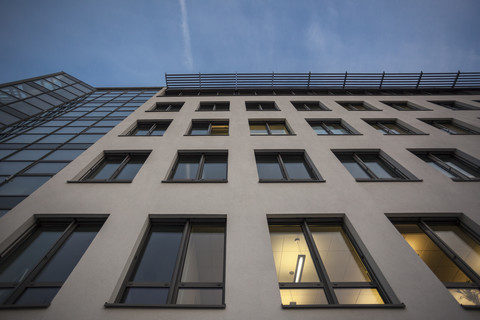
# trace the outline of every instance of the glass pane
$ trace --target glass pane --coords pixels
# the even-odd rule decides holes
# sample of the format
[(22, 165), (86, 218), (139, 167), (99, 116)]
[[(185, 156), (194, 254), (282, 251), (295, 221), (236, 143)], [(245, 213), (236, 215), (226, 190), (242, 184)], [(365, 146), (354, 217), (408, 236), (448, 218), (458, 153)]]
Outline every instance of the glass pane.
[(60, 163), (38, 163), (31, 168), (26, 171), (26, 173), (33, 173), (37, 174), (38, 173), (43, 174), (41, 173), (50, 174), (54, 174), (58, 172), (65, 167), (68, 163), (62, 162)]
[(121, 163), (125, 158), (125, 156), (114, 156), (103, 159), (102, 162), (87, 178), (86, 176), (86, 180), (90, 179), (101, 180), (106, 180), (110, 179), (113, 174), (118, 168)]
[(338, 300), (339, 304), (384, 304), (384, 303), (377, 289), (367, 288), (369, 289), (336, 289), (334, 290)]
[(208, 133), (209, 123), (200, 123), (196, 122), (198, 123), (193, 123), (190, 135), (207, 135)]
[(43, 137), (44, 137), (44, 135), (32, 134), (25, 134), (14, 137), (6, 142), (7, 143), (31, 143)]
[(228, 124), (212, 124), (211, 127), (211, 135), (228, 135), (229, 129), (229, 128)]
[(372, 127), (375, 128), (375, 129), (383, 134), (388, 134), (390, 133), (386, 130), (385, 130), (377, 124), (371, 124)]
[(62, 143), (67, 141), (73, 137), (75, 136), (73, 135), (58, 135), (54, 134), (54, 135), (47, 136), (47, 137), (38, 142), (39, 143)]
[(223, 289), (180, 289), (178, 293), (176, 304), (182, 304), (205, 305), (222, 305), (222, 299)]
[(370, 176), (362, 168), (353, 158), (353, 156), (349, 155), (337, 155), (337, 157), (342, 163), (345, 167), (352, 175), (354, 178), (359, 179), (370, 179)]
[(78, 136), (68, 143), (93, 143), (100, 139), (100, 138), (104, 136), (100, 134), (84, 134)]
[(282, 159), (289, 178), (290, 179), (305, 179), (312, 180), (315, 178), (313, 174), (307, 167), (303, 155), (281, 155)]
[(34, 233), (11, 255), (0, 265), (0, 282), (17, 283), (23, 280), (34, 268), (63, 233), (65, 226), (61, 226), (47, 229), (43, 228), (40, 228)]
[(338, 134), (339, 135), (346, 134), (350, 134), (350, 132), (344, 128), (341, 124), (335, 123), (326, 123), (325, 125), (329, 128), (332, 133), (336, 135)]
[(288, 134), (288, 131), (285, 125), (280, 123), (278, 124), (269, 124), (270, 131), (272, 135), (283, 135)]
[(154, 305), (159, 305), (166, 304), (166, 302), (169, 290), (168, 288), (157, 288), (135, 287), (127, 288), (123, 300), (122, 298), (122, 303), (129, 304)]
[(201, 180), (227, 180), (227, 156), (205, 156), (205, 160)]
[(455, 125), (452, 123), (441, 123), (441, 127), (440, 125), (439, 128), (451, 134), (469, 134), (469, 132), (460, 127)]
[(84, 127), (66, 127), (57, 131), (56, 133), (78, 133), (84, 130), (86, 128)]
[[(45, 158), (44, 160), (72, 160), (74, 159), (84, 151), (85, 150), (57, 150), (52, 153)], [(39, 151), (41, 150), (37, 150), (35, 151)]]
[(426, 162), (432, 167), (438, 170), (444, 174), (445, 175), (451, 178), (457, 178), (457, 176), (444, 169), (444, 168), (440, 166), (435, 162), (426, 156), (421, 155), (420, 158), (424, 160)]
[(165, 125), (157, 124), (156, 128), (151, 132), (151, 136), (163, 136), (167, 128), (167, 126)]
[(266, 180), (270, 179), (283, 180), (284, 178), (277, 159), (277, 155), (256, 155), (256, 159), (258, 175), (261, 180)]
[(326, 297), (323, 289), (281, 289), (280, 292), (281, 296), (282, 304), (286, 306), (289, 305), (319, 305), (328, 304), (328, 301)]
[(457, 226), (436, 226), (432, 225), (434, 226), (430, 226), (437, 236), (443, 240), (450, 248), (478, 274), (480, 274), (480, 244), (478, 243), (464, 231)]
[(183, 269), (181, 280), (183, 282), (223, 282), (224, 256), (224, 236), (225, 228), (222, 226), (200, 226), (192, 227)]
[(136, 129), (132, 132), (132, 135), (143, 136), (147, 135), (152, 126), (152, 124), (139, 124)]
[(332, 282), (368, 282), (372, 281), (366, 269), (354, 248), (341, 226), (309, 226), (318, 251), (327, 271), (329, 278)]
[(201, 156), (199, 155), (193, 155), (189, 156), (183, 155), (179, 157), (177, 165), (172, 179), (177, 180), (185, 179), (192, 180), (196, 179), (200, 160)]
[(61, 288), (27, 288), (25, 291), (15, 303), (17, 305), (48, 305), (53, 299), (59, 290)]
[(320, 125), (312, 125), (313, 130), (319, 135), (328, 135), (329, 133)]
[(20, 171), (33, 162), (0, 162), (0, 175), (11, 175), (16, 173)]
[(85, 132), (92, 133), (106, 133), (108, 132), (113, 128), (109, 127), (92, 127), (94, 128), (90, 128)]
[(38, 127), (28, 131), (28, 133), (50, 133), (58, 129), (58, 127), (46, 127), (40, 126)]
[(470, 178), (480, 177), (480, 172), (477, 171), (467, 165), (462, 161), (452, 155), (437, 155), (437, 157), (443, 161), (451, 167), (459, 171), (463, 174)]
[(463, 282), (470, 283), (471, 281), (446, 255), (417, 225), (412, 224), (410, 225), (395, 225), (396, 227), (408, 243), (439, 279), (443, 282)]
[(116, 177), (115, 180), (133, 180), (133, 179), (136, 175), (142, 166), (146, 158), (142, 157), (137, 157), (133, 156), (130, 160)]
[(278, 282), (300, 283), (305, 282), (318, 282), (320, 281), (308, 248), (307, 244), (300, 226), (293, 225), (289, 226), (272, 225), (269, 226), (272, 248), (277, 274)]
[(456, 300), (462, 305), (473, 305), (480, 306), (480, 290), (478, 289), (471, 289), (460, 288), (456, 289), (448, 289), (449, 291)]
[(183, 226), (165, 226), (153, 225), (150, 234), (147, 239), (144, 251), (143, 251), (132, 277), (132, 281), (137, 282), (170, 282), (177, 258), (177, 256), (183, 231)]
[(389, 168), (383, 160), (377, 155), (359, 155), (359, 156), (366, 166), (380, 179), (396, 178), (400, 178), (393, 170)]
[(250, 133), (253, 134), (268, 134), (265, 124), (250, 124)]
[(0, 195), (28, 195), (32, 193), (47, 181), (51, 178), (49, 177), (33, 177), (19, 176), (5, 184), (0, 187)]
[(0, 288), (0, 304), (3, 304), (5, 301), (9, 296), (12, 291), (12, 289), (6, 288)]
[(99, 230), (99, 226), (80, 226), (73, 232), (67, 240), (51, 259), (35, 279), (34, 282), (64, 282), (85, 252)]

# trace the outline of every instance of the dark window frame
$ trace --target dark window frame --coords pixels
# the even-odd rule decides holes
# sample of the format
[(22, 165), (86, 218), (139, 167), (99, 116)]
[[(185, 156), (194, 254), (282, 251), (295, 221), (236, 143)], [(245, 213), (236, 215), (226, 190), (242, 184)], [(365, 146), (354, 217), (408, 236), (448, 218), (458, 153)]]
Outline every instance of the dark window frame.
[[(152, 133), (158, 128), (156, 127), (162, 126), (166, 129), (163, 130), (166, 131), (171, 123), (172, 121), (171, 119), (168, 119), (164, 120), (137, 120), (137, 121), (133, 128), (129, 129), (126, 134), (120, 136), (142, 136), (140, 137), (149, 136), (163, 136), (163, 134), (161, 135), (152, 135)], [(150, 125), (150, 129), (148, 130), (147, 134), (143, 135), (139, 135), (135, 134), (140, 125)]]
[(461, 102), (454, 100), (429, 100), (430, 103), (455, 111), (467, 111), (471, 110), (473, 111), (478, 110), (476, 111), (480, 110), (480, 108), (479, 107), (470, 105), (466, 103)]
[[(451, 135), (480, 135), (480, 129), (458, 120), (450, 118), (445, 118), (441, 119), (440, 118), (436, 119), (419, 119), (419, 120), (447, 133)], [(447, 127), (442, 124), (448, 124), (457, 127), (461, 130), (466, 131), (465, 133), (456, 133)]]
[[(128, 164), (132, 158), (143, 157), (143, 162), (142, 166), (148, 158), (151, 151), (135, 151), (133, 152), (104, 152), (103, 157), (99, 160), (78, 179), (78, 181), (68, 181), (70, 182), (93, 183), (131, 183), (135, 177), (131, 179), (122, 179), (118, 180), (116, 178)], [(123, 157), (123, 159), (114, 172), (110, 176), (108, 179), (95, 179), (94, 173), (99, 169), (100, 169), (107, 159), (115, 157)], [(136, 176), (141, 169), (141, 167), (135, 175)]]
[[(400, 136), (403, 135), (426, 135), (426, 134), (415, 128), (403, 122), (398, 119), (362, 119), (368, 124), (378, 131), (379, 131), (374, 125), (378, 126), (383, 132), (381, 133), (384, 135)], [(407, 133), (395, 133), (384, 124), (393, 124), (398, 127), (402, 130)]]
[[(358, 101), (334, 101), (348, 111), (383, 111), (379, 109), (372, 106), (366, 102), (364, 101), (360, 101), (356, 100)], [(365, 108), (363, 109), (358, 109), (357, 105), (362, 105), (362, 108)]]
[[(217, 111), (221, 112), (221, 111), (225, 112), (230, 111), (230, 102), (228, 101), (214, 101), (210, 102), (200, 102), (200, 103), (196, 111), (202, 111), (200, 112), (209, 111)], [(208, 106), (209, 108), (211, 104), (212, 109), (207, 109)], [(223, 109), (217, 110), (217, 106), (219, 108), (225, 108)]]
[[(370, 149), (350, 150), (332, 149), (332, 151), (345, 168), (357, 182), (407, 182), (422, 181), (415, 176), (393, 159), (381, 150), (376, 149), (368, 150)], [(397, 177), (387, 178), (379, 178), (364, 162), (358, 155), (374, 155), (383, 164), (397, 175)], [(352, 156), (353, 159), (370, 178), (355, 178), (340, 159), (338, 157), (340, 156)]]
[[(130, 265), (121, 287), (113, 303), (106, 302), (104, 307), (135, 308), (177, 308), (222, 309), (226, 308), (225, 299), (226, 265), (226, 248), (227, 230), (226, 217), (222, 215), (200, 215), (195, 217), (178, 215), (161, 216), (151, 215), (149, 218), (149, 224), (142, 237), (140, 244), (136, 249), (136, 253)], [(224, 226), (223, 277), (223, 282), (182, 282), (181, 279), (186, 257), (192, 225), (217, 226)], [(183, 227), (182, 237), (179, 248), (172, 277), (169, 283), (136, 283), (130, 280), (137, 266), (140, 261), (152, 229), (153, 225)], [(169, 290), (166, 304), (127, 304), (121, 301), (125, 295), (127, 289), (134, 287), (145, 287), (168, 288)], [(188, 304), (175, 304), (178, 295), (178, 291), (183, 288), (187, 289), (191, 288), (222, 289), (222, 304), (216, 305)]]
[[(362, 135), (346, 122), (342, 119), (305, 119), (307, 122), (312, 128), (315, 131), (313, 128), (314, 125), (318, 125), (322, 127), (327, 133), (328, 134), (321, 134), (315, 133), (319, 136), (331, 136), (358, 135)], [(336, 134), (331, 131), (326, 124), (335, 124), (339, 125), (349, 133), (343, 134)]]
[[(279, 182), (283, 183), (310, 182), (325, 182), (319, 172), (313, 164), (311, 160), (308, 156), (305, 150), (290, 150), (286, 151), (266, 150), (254, 150), (255, 161), (257, 165), (257, 175), (258, 171), (257, 156), (275, 156), (281, 172), (283, 177), (282, 179), (262, 179), (259, 174), (259, 183), (275, 183)], [(300, 179), (290, 178), (284, 163), (283, 158), (285, 156), (302, 156), (305, 168), (312, 178), (310, 179)]]
[[(161, 181), (164, 183), (228, 183), (228, 150), (203, 150), (196, 151), (186, 150), (178, 151), (175, 159), (166, 179)], [(219, 156), (224, 156), (226, 161), (225, 162), (226, 166), (225, 179), (201, 179), (203, 172), (206, 158), (210, 156), (212, 157)], [(195, 179), (173, 179), (181, 159), (181, 158), (185, 156), (200, 156), (199, 165), (197, 170)]]
[(245, 101), (246, 112), (247, 111), (280, 111), (275, 101)]
[[(279, 282), (279, 289), (323, 289), (329, 304), (302, 305), (282, 305), (283, 309), (337, 308), (405, 308), (404, 304), (400, 302), (393, 291), (389, 286), (381, 271), (375, 263), (372, 257), (351, 224), (349, 220), (342, 215), (334, 214), (336, 215), (325, 215), (321, 218), (317, 217), (302, 217), (286, 215), (269, 215), (268, 219), (268, 225), (283, 225), (288, 226), (295, 225), (300, 226), (306, 241), (308, 249), (314, 264), (315, 269), (320, 282), (294, 283)], [(328, 273), (319, 253), (310, 229), (308, 225), (319, 226), (339, 226), (347, 237), (371, 278), (372, 282), (332, 282), (329, 278)], [(350, 288), (354, 289), (361, 288), (367, 289), (372, 288), (376, 289), (383, 300), (384, 304), (339, 304), (335, 294), (334, 289), (340, 289), (343, 288)]]
[(397, 101), (379, 101), (382, 103), (390, 107), (399, 111), (433, 111), (430, 109), (426, 108), (422, 106), (420, 106), (409, 101), (401, 100)]
[[(266, 134), (256, 133), (250, 133), (251, 136), (285, 136), (294, 135), (294, 134), (290, 127), (285, 119), (270, 119), (272, 120), (249, 119), (249, 127), (250, 129), (250, 125), (263, 124), (265, 125), (266, 129)], [(285, 126), (287, 133), (283, 134), (273, 134), (270, 128), (271, 123), (272, 124), (280, 124)]]
[(322, 103), (319, 101), (290, 101), (290, 102), (294, 107), (297, 111), (332, 111)]
[[(224, 119), (205, 120), (203, 119), (193, 119), (189, 128), (185, 136), (229, 136), (230, 125), (229, 124), (229, 119), (224, 120)], [(193, 130), (195, 125), (200, 124), (205, 124), (208, 123), (208, 125), (207, 134), (192, 134), (192, 130)], [(215, 125), (224, 125), (228, 126), (228, 133), (226, 134), (212, 134), (212, 126)]]
[[(24, 232), (5, 250), (0, 254), (0, 264), (16, 254), (23, 244), (29, 241), (30, 237), (34, 235), (36, 231), (42, 228), (52, 228), (61, 226), (65, 227), (61, 235), (49, 248), (43, 257), (28, 273), (23, 280), (16, 285), (13, 283), (0, 283), (0, 288), (13, 288), (13, 290), (3, 304), (0, 304), (0, 309), (48, 308), (51, 303), (46, 304), (24, 305), (18, 305), (14, 304), (28, 288), (33, 288), (37, 287), (46, 288), (61, 288), (65, 282), (38, 282), (42, 285), (37, 285), (34, 280), (44, 269), (62, 247), (68, 240), (75, 230), (80, 226), (98, 226), (98, 233), (101, 229), (108, 216), (109, 215), (95, 215), (87, 214), (79, 216), (77, 215), (50, 215), (38, 214), (34, 215), (35, 223)], [(89, 248), (90, 244), (82, 254), (82, 257)], [(70, 272), (70, 273), (76, 268), (77, 263)], [(56, 293), (52, 299), (53, 300), (58, 293)], [(67, 275), (65, 281), (69, 280)]]
[(179, 112), (183, 106), (185, 102), (156, 102), (152, 109), (147, 111), (150, 112)]
[[(478, 274), (451, 248), (432, 230), (431, 225), (436, 226), (457, 226), (475, 241), (480, 244), (480, 228), (471, 220), (463, 216), (453, 215), (442, 216), (436, 215), (404, 215), (386, 214), (393, 225), (410, 224), (416, 224), (423, 232), (464, 274), (472, 280), (472, 283), (452, 282), (442, 282), (447, 289), (476, 289), (480, 290), (480, 274)], [(459, 304), (466, 309), (480, 309), (480, 305), (465, 305)], [(430, 269), (426, 264), (424, 260), (419, 257), (429, 270)]]

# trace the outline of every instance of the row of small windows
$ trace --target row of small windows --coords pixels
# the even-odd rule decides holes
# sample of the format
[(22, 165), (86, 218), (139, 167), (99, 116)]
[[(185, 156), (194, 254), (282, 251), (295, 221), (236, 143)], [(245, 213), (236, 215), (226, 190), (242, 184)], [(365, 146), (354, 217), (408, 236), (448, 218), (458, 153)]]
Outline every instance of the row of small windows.
[[(430, 111), (432, 110), (408, 101), (379, 101), (382, 103), (400, 111)], [(247, 111), (280, 111), (278, 105), (273, 101), (246, 101), (245, 106)], [(329, 111), (331, 110), (319, 101), (291, 101), (292, 105), (299, 111)], [(381, 109), (376, 108), (364, 101), (335, 101), (341, 106), (350, 111), (381, 111)], [(480, 107), (475, 106), (456, 101), (428, 101), (431, 103), (453, 110), (480, 110)], [(196, 111), (229, 111), (231, 104), (227, 101), (220, 101), (218, 102), (201, 102)], [(157, 102), (150, 111), (159, 112), (179, 112), (185, 102)]]
[[(324, 181), (305, 151), (255, 151), (255, 159), (260, 182), (299, 182)], [(416, 177), (381, 150), (332, 150), (338, 159), (357, 181), (400, 181), (404, 180), (419, 181)], [(171, 171), (164, 182), (227, 182), (228, 160), (228, 151), (179, 151)], [(81, 177), (78, 181), (89, 182), (131, 182), (149, 155), (149, 152), (133, 152), (131, 153), (105, 153), (104, 157)], [(457, 150), (411, 150), (414, 154), (439, 171), (456, 181), (480, 180), (480, 161)], [(2, 186), (0, 194), (5, 194)]]
[[(282, 307), (286, 308), (336, 306), (404, 307), (384, 279), (380, 270), (347, 219), (340, 215), (325, 218), (277, 217), (268, 219), (268, 226), (279, 287)], [(149, 225), (138, 248), (121, 287), (112, 303), (106, 303), (105, 307), (140, 307), (191, 306), (217, 308), (225, 308), (225, 285), (226, 217), (198, 217), (157, 218), (151, 217)], [(0, 257), (0, 307), (47, 307), (54, 298), (103, 225), (106, 217), (95, 217), (83, 218), (79, 216), (56, 219), (39, 217), (35, 225)], [(389, 217), (391, 221), (406, 241), (461, 305), (467, 308), (480, 308), (480, 245), (479, 236), (459, 218)]]
[[(356, 130), (345, 121), (341, 119), (306, 119), (314, 131), (319, 135), (357, 135), (361, 133)], [(421, 135), (425, 133), (397, 119), (362, 119), (379, 132), (385, 135)], [(292, 135), (293, 131), (284, 119), (270, 119), (268, 120), (249, 120), (250, 135)], [(480, 129), (464, 122), (454, 119), (436, 118), (438, 119), (418, 119), (447, 133), (454, 135), (476, 135), (480, 134)], [(186, 135), (198, 135), (225, 136), (229, 134), (229, 120), (192, 120), (192, 123)], [(162, 136), (166, 131), (172, 120), (138, 120), (136, 126), (128, 130), (126, 136)]]

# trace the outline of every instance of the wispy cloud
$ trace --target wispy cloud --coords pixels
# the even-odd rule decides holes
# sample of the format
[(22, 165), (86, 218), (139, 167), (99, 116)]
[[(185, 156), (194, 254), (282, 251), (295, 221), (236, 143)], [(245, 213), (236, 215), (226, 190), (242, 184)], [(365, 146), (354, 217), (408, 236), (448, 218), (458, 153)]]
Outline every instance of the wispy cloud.
[(187, 9), (186, 6), (185, 0), (179, 0), (181, 9), (181, 23), (184, 45), (184, 56), (186, 67), (191, 71), (193, 71), (193, 59), (191, 47), (190, 34), (188, 23)]

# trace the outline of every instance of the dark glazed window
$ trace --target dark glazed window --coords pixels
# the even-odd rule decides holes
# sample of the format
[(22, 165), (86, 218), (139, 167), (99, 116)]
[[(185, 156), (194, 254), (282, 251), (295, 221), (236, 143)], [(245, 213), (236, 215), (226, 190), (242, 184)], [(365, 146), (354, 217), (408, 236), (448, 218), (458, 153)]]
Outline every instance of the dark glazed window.
[(272, 120), (266, 121), (258, 121), (252, 120), (249, 121), (250, 133), (252, 135), (290, 135), (292, 134), (286, 124), (285, 120), (279, 121)]
[(304, 152), (255, 152), (256, 163), (260, 182), (272, 182), (295, 181), (301, 182), (312, 181), (319, 181), (321, 178), (311, 164), (306, 158)]
[(228, 135), (229, 131), (229, 121), (211, 121), (197, 120), (193, 120), (192, 125), (189, 131), (189, 135)]
[(398, 120), (394, 119), (391, 120), (375, 119), (364, 120), (379, 132), (385, 135), (411, 135), (420, 134), (420, 132), (416, 132), (402, 124)]
[(338, 101), (336, 102), (349, 111), (375, 111), (379, 109), (374, 108), (366, 103), (362, 101), (348, 101), (344, 102)]
[(330, 120), (327, 119), (323, 120), (307, 120), (307, 121), (315, 132), (319, 135), (346, 135), (359, 134), (353, 131), (354, 130), (341, 120)]
[(245, 102), (247, 111), (277, 111), (279, 110), (274, 101), (259, 101), (257, 102)]
[(146, 306), (185, 305), (194, 305), (206, 307), (224, 307), (224, 299), (225, 219), (179, 219), (175, 222), (156, 220), (152, 221), (137, 258), (133, 262), (125, 286), (116, 302), (118, 304)]
[(228, 102), (201, 102), (199, 107), (197, 111), (229, 111), (229, 107), (230, 103)]
[(163, 136), (163, 135), (167, 129), (170, 124), (171, 121), (154, 121), (150, 122), (146, 121), (138, 121), (136, 127), (127, 134), (127, 135), (134, 136)]
[(441, 172), (448, 177), (452, 178), (452, 180), (459, 181), (480, 180), (480, 163), (478, 160), (474, 159), (467, 155), (468, 160), (456, 151), (439, 151), (433, 150), (431, 151), (412, 151), (413, 153), (433, 167)]
[(155, 105), (154, 109), (151, 111), (162, 112), (176, 112), (180, 111), (181, 107), (183, 106), (184, 102), (167, 102), (165, 103), (157, 102)]
[(329, 111), (329, 109), (319, 102), (317, 101), (315, 102), (311, 101), (291, 101), (292, 105), (299, 111)]
[(287, 308), (328, 305), (377, 305), (392, 304), (394, 298), (390, 298), (379, 284), (365, 255), (360, 253), (358, 247), (352, 240), (347, 228), (343, 224), (341, 219), (317, 220), (295, 219), (290, 222), (286, 219), (269, 219), (269, 226), (272, 248), (281, 295), (282, 307)]
[(85, 174), (81, 179), (81, 181), (88, 182), (131, 182), (149, 155), (146, 153), (111, 153), (113, 154), (106, 153), (104, 158)]
[(180, 152), (174, 168), (167, 181), (190, 182), (227, 182), (227, 160), (228, 156), (226, 152), (216, 152), (194, 153), (186, 153)]
[(428, 110), (428, 109), (413, 104), (407, 101), (380, 101), (383, 103), (397, 110), (402, 111), (424, 111)]
[(479, 130), (468, 125), (464, 123), (457, 120), (451, 119), (422, 119), (420, 120), (424, 122), (441, 130), (453, 135), (475, 135), (480, 134)]
[(430, 102), (443, 107), (446, 108), (453, 110), (479, 110), (480, 108), (463, 103), (456, 101), (428, 101)]
[(388, 159), (386, 155), (381, 152), (375, 151), (373, 152), (363, 151), (357, 152), (334, 152), (336, 156), (357, 181), (384, 181), (407, 180), (411, 180), (415, 178), (403, 169), (396, 166)]
[(48, 306), (57, 293), (88, 247), (103, 224), (103, 220), (93, 219), (86, 221), (79, 219), (64, 219), (57, 221), (40, 219), (34, 229), (29, 233), (10, 251), (3, 254), (0, 263), (0, 306)]
[(417, 218), (415, 219), (392, 219), (397, 229), (416, 253), (447, 288), (454, 298), (463, 306), (480, 306), (480, 244), (478, 236), (468, 231), (456, 220), (451, 221)]

